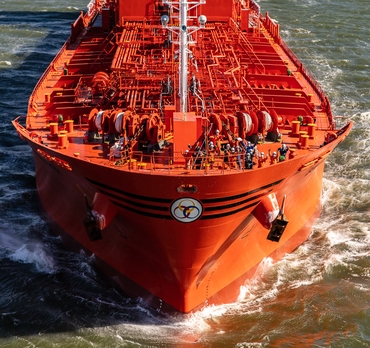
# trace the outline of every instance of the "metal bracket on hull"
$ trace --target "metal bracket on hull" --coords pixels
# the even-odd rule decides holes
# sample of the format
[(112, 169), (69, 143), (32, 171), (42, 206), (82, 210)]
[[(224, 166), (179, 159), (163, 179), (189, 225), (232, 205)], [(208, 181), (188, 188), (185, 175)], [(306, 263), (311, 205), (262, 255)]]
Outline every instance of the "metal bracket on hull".
[(83, 222), (86, 231), (88, 235), (90, 241), (94, 241), (101, 240), (102, 238), (101, 229), (100, 229), (98, 220), (95, 217), (92, 212), (92, 209), (89, 204), (87, 198), (85, 194), (85, 199), (87, 211), (87, 214)]
[(284, 214), (285, 201), (286, 197), (285, 195), (283, 200), (282, 207), (277, 218), (273, 221), (272, 226), (269, 233), (267, 237), (267, 239), (272, 241), (275, 242), (279, 242), (279, 241), (287, 226), (288, 222), (289, 222)]

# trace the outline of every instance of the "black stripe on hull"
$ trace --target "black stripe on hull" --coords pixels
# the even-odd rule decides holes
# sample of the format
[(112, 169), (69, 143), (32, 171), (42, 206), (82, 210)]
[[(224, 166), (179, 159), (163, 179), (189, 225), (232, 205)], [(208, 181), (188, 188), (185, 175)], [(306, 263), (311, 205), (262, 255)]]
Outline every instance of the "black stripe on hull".
[[(173, 201), (173, 199), (145, 196), (130, 193), (96, 181), (91, 179), (87, 178), (89, 182), (98, 187), (99, 191), (111, 199), (112, 203), (119, 207), (143, 216), (165, 220), (174, 220), (170, 213), (170, 205)], [(272, 187), (278, 185), (282, 180), (277, 181), (241, 194), (217, 198), (206, 198), (201, 200), (202, 204), (204, 204), (204, 213), (200, 219), (201, 220), (206, 220), (220, 218), (236, 214), (242, 211), (250, 208), (256, 205), (260, 202), (260, 198), (272, 191)], [(234, 200), (249, 196), (259, 192), (258, 194), (240, 201), (232, 203), (222, 204)], [(237, 209), (226, 211), (228, 212), (206, 214), (208, 213), (233, 208), (238, 207)], [(150, 202), (163, 203), (162, 205), (147, 204)], [(145, 202), (138, 202), (122, 196), (144, 201)], [(214, 203), (222, 203), (219, 205), (215, 206)], [(253, 202), (249, 204), (245, 203)]]

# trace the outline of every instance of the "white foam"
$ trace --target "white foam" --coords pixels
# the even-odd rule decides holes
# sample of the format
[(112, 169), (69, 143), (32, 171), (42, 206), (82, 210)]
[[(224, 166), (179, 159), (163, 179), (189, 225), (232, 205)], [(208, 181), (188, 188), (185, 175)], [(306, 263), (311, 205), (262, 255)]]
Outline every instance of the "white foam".
[(323, 187), (321, 199), (321, 202), (324, 206), (331, 199), (333, 194), (339, 190), (340, 190), (341, 187), (340, 186), (338, 183), (325, 178), (323, 178)]
[(351, 241), (352, 236), (348, 234), (343, 231), (329, 231), (326, 236), (329, 241), (331, 247), (344, 243)]
[(10, 256), (11, 259), (18, 262), (35, 264), (36, 269), (40, 272), (47, 273), (49, 274), (54, 273), (55, 269), (54, 261), (43, 249), (43, 245), (39, 243), (34, 243), (30, 244), (24, 245), (13, 252)]
[[(2, 231), (0, 234), (0, 243), (2, 250), (14, 250), (21, 247), (23, 244), (24, 243), (20, 241), (19, 238), (15, 238), (13, 235), (9, 234), (6, 233)], [(3, 229), (8, 228), (8, 225), (6, 224), (2, 226)]]
[[(368, 277), (370, 274), (369, 270), (362, 264), (357, 264), (359, 260), (367, 259), (370, 251), (370, 234), (369, 227), (363, 223), (364, 218), (363, 214), (358, 212), (352, 213), (348, 212), (342, 215), (331, 215), (323, 217), (315, 226), (316, 229), (320, 230), (323, 237), (317, 249), (321, 246), (320, 255), (320, 259), (317, 266), (322, 269), (323, 275), (328, 274), (334, 274), (338, 272), (338, 266), (341, 271), (348, 272), (354, 276)], [(356, 215), (361, 215), (358, 219)]]
[[(354, 127), (354, 129), (358, 129), (366, 131), (368, 130), (370, 121), (370, 111), (364, 111), (352, 115), (350, 118), (355, 122)], [(356, 149), (358, 146), (358, 142), (363, 141), (361, 140), (369, 141), (369, 138), (367, 137), (363, 138), (360, 138), (356, 139)]]
[(240, 342), (242, 343), (237, 343), (235, 347), (238, 348), (254, 348), (265, 347), (266, 345), (266, 343), (250, 342)]
[[(128, 341), (136, 342), (138, 337), (151, 338), (151, 341), (154, 345), (153, 339), (159, 343), (164, 344), (169, 344), (173, 343), (175, 337), (177, 343), (192, 343), (199, 342), (204, 334), (205, 334), (209, 331), (210, 327), (200, 315), (190, 315), (184, 320), (180, 320), (176, 322), (173, 318), (168, 320), (165, 324), (154, 325), (125, 323), (111, 326), (99, 329), (99, 335), (104, 336), (114, 336), (122, 345), (122, 337), (125, 337), (124, 342), (130, 342)], [(94, 329), (94, 334), (96, 334), (96, 329)]]
[(362, 112), (360, 115), (362, 120), (367, 123), (370, 121), (370, 111), (365, 111), (367, 112)]

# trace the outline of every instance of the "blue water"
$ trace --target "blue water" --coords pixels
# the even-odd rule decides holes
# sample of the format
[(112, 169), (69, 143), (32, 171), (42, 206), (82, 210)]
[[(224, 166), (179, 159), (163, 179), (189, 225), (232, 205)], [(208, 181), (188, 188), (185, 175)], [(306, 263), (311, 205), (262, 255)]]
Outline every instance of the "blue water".
[(315, 225), (310, 239), (296, 251), (273, 265), (268, 259), (260, 268), (257, 276), (242, 288), (239, 301), (233, 304), (209, 308), (191, 315), (166, 316), (145, 307), (140, 301), (126, 298), (113, 283), (98, 271), (93, 258), (82, 253), (67, 251), (52, 231), (48, 220), (38, 202), (31, 151), (17, 136), (10, 122), (17, 116), (26, 114), (28, 97), (41, 74), (68, 36), (70, 25), (78, 15), (78, 10), (86, 8), (87, 0), (64, 0), (54, 4), (46, 0), (0, 0), (0, 281), (0, 347), (313, 347), (370, 347), (370, 217), (369, 156), (370, 86), (370, 15), (367, 1), (323, 0), (259, 0), (262, 10), (280, 23), (282, 36), (320, 82), (331, 100), (334, 115), (346, 115), (356, 122), (352, 133), (327, 161), (322, 199), (324, 208), (322, 216)]

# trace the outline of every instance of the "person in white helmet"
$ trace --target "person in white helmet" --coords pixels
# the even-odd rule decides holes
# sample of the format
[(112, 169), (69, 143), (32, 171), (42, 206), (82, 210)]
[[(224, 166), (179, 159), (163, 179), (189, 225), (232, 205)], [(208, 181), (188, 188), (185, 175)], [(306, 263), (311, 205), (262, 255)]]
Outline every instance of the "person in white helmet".
[(278, 162), (278, 156), (276, 151), (272, 152), (270, 151), (272, 150), (268, 150), (268, 154), (270, 159), (270, 164), (274, 164)]
[(210, 166), (210, 169), (213, 169), (213, 166), (215, 161), (215, 157), (216, 153), (214, 144), (212, 143), (214, 142), (210, 142), (209, 144), (208, 157), (208, 162)]
[(220, 154), (221, 150), (222, 140), (223, 142), (223, 136), (220, 130), (216, 129), (214, 135), (213, 134), (210, 138), (214, 144), (217, 154)]
[(255, 164), (253, 161), (253, 159), (251, 155), (252, 154), (246, 153), (245, 158), (245, 169), (253, 169), (253, 165)]
[(234, 147), (231, 147), (230, 150), (229, 158), (229, 162), (230, 168), (236, 169), (237, 168), (236, 161), (236, 155), (237, 155)]
[(287, 147), (287, 145), (283, 143), (279, 149), (278, 148), (279, 158), (279, 162), (284, 161), (286, 158), (288, 150), (289, 152), (289, 147)]
[(258, 157), (258, 166), (259, 168), (263, 167), (268, 159), (268, 156), (263, 153), (265, 152), (260, 152), (259, 156)]

